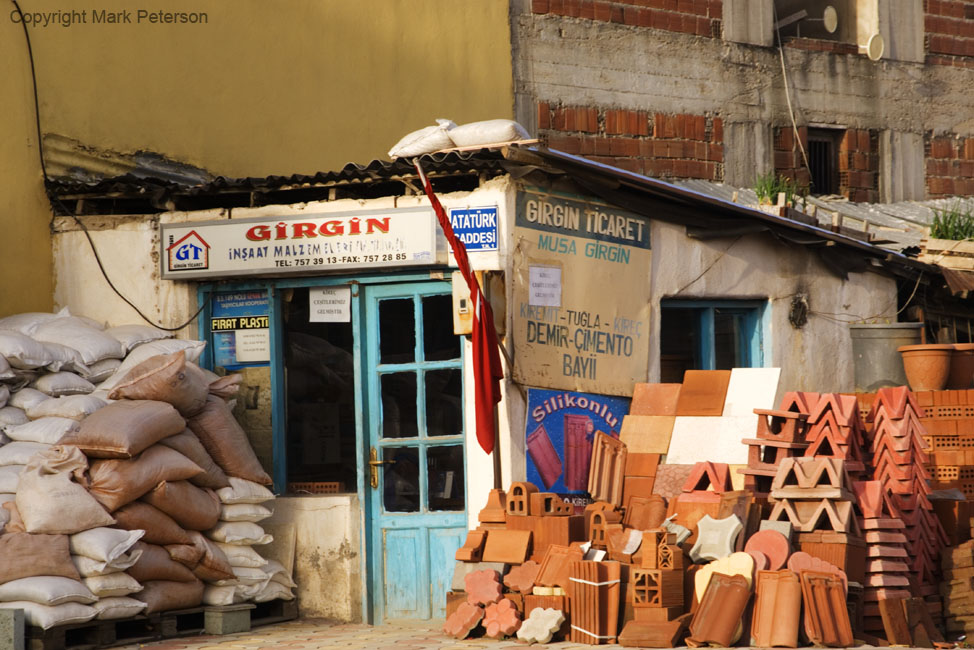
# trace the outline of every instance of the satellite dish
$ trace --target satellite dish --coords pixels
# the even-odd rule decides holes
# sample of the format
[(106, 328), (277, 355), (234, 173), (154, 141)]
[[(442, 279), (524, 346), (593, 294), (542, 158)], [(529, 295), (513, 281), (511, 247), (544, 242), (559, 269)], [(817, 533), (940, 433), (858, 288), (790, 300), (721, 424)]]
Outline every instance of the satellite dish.
[(865, 46), (860, 50), (864, 49), (869, 59), (875, 61), (879, 60), (883, 56), (885, 45), (883, 37), (878, 33), (871, 36)]
[(826, 31), (831, 34), (835, 33), (838, 27), (838, 14), (836, 10), (833, 6), (826, 6), (823, 15), (823, 25)]

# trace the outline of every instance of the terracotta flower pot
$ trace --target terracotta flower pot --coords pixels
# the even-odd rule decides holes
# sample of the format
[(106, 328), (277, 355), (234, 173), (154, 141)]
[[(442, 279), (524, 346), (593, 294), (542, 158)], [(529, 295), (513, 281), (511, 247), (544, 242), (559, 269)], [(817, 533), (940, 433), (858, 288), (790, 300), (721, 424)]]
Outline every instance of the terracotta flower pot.
[(923, 344), (898, 347), (903, 359), (905, 373), (910, 387), (914, 391), (943, 390), (948, 378), (954, 346), (953, 344)]
[(964, 343), (962, 344), (954, 344), (954, 349), (951, 359), (951, 365), (947, 383), (947, 389), (970, 389), (974, 383), (974, 343)]

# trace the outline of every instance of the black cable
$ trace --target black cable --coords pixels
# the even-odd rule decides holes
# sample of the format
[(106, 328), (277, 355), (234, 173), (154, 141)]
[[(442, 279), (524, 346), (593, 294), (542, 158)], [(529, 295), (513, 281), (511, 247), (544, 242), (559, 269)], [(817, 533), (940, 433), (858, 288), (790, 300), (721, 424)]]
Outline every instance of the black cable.
[(166, 327), (156, 324), (137, 307), (134, 303), (121, 293), (109, 277), (95, 246), (89, 231), (86, 226), (73, 211), (68, 208), (53, 191), (49, 185), (50, 181), (44, 158), (42, 131), (40, 120), (38, 91), (33, 53), (26, 20), (17, 0), (11, 0), (14, 5), (22, 26), (26, 42), (30, 66), (35, 113), (35, 124), (38, 141), (38, 148), (45, 189), (49, 202), (59, 205), (62, 211), (72, 217), (84, 233), (100, 270), (104, 278), (113, 291), (145, 321), (149, 324), (161, 330), (175, 332), (183, 329), (196, 319), (206, 306), (211, 298), (212, 293), (208, 293), (206, 299), (197, 311), (184, 323), (177, 327)]

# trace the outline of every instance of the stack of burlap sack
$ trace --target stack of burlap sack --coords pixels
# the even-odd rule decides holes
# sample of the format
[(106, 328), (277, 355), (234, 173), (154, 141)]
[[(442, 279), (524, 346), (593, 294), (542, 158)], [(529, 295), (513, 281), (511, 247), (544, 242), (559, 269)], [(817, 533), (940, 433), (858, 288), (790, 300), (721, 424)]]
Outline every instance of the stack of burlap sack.
[[(240, 376), (219, 377), (192, 364), (202, 350), (202, 342), (165, 340), (163, 331), (135, 325), (102, 330), (78, 317), (43, 314), (0, 318), (0, 367), (0, 396), (8, 404), (0, 409), (0, 423), (8, 439), (0, 440), (0, 608), (24, 608), (30, 624), (45, 628), (97, 618), (108, 619), (196, 606), (293, 597), (291, 579), (279, 564), (263, 560), (251, 546), (271, 541), (256, 522), (272, 514), (262, 503), (274, 497), (265, 486), (270, 484), (229, 404), (239, 387)], [(16, 326), (30, 333), (2, 328)]]

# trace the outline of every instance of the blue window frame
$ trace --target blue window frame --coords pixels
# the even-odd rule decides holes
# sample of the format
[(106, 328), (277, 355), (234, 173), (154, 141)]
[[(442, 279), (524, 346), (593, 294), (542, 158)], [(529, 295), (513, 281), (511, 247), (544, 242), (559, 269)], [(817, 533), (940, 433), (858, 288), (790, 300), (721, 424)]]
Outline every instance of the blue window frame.
[(763, 367), (765, 363), (764, 346), (769, 329), (766, 316), (769, 312), (766, 300), (690, 300), (669, 299), (661, 301), (660, 353), (661, 382), (681, 382), (686, 369), (730, 369), (736, 367)]

